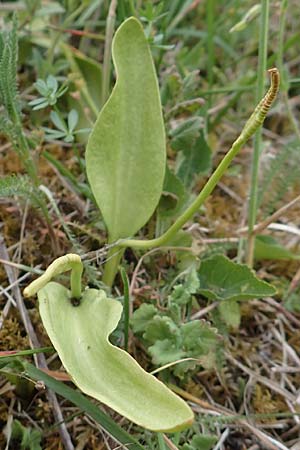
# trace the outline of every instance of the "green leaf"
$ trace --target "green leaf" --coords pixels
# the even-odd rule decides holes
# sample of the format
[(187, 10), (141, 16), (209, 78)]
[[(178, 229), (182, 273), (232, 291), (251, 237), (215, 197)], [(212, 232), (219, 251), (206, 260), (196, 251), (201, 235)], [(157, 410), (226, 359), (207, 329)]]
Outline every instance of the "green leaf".
[(50, 116), (51, 120), (56, 127), (60, 130), (66, 133), (68, 132), (68, 129), (65, 123), (58, 113), (55, 111), (51, 111)]
[(178, 335), (178, 328), (175, 324), (172, 319), (166, 316), (162, 316), (155, 315), (153, 319), (148, 325), (143, 337), (151, 343), (155, 343), (158, 340), (162, 340), (169, 339), (174, 341)]
[(149, 347), (149, 352), (152, 357), (153, 363), (157, 365), (163, 365), (172, 362), (176, 361), (185, 357), (186, 355), (185, 351), (178, 347), (172, 340), (168, 339), (160, 340), (155, 342), (155, 344)]
[(78, 112), (75, 110), (73, 109), (69, 112), (68, 117), (68, 129), (71, 134), (74, 130), (78, 122)]
[(211, 167), (211, 151), (208, 145), (204, 136), (204, 131), (200, 129), (200, 135), (191, 147), (186, 147), (183, 149), (182, 156), (181, 160), (178, 161), (178, 165), (177, 174), (182, 181), (186, 187), (190, 187), (193, 183), (196, 175), (203, 174), (207, 173)]
[(216, 436), (206, 435), (196, 435), (192, 438), (190, 446), (189, 444), (185, 444), (183, 445), (182, 450), (211, 450), (213, 446), (217, 441), (218, 443), (218, 439)]
[[(79, 115), (78, 126), (81, 129), (90, 128), (94, 121), (101, 107), (102, 68), (100, 64), (85, 55), (78, 50), (63, 43), (62, 48), (69, 63), (72, 74), (73, 83), (71, 83), (70, 95), (68, 95), (68, 103), (70, 107), (76, 109)], [(79, 142), (86, 144), (90, 133), (87, 131), (78, 137)]]
[(144, 332), (149, 324), (151, 323), (154, 317), (157, 313), (157, 309), (153, 306), (155, 305), (143, 303), (133, 314), (131, 321), (132, 326), (134, 334), (135, 333)]
[(117, 82), (109, 99), (100, 113), (88, 142), (86, 154), (87, 172), (88, 178), (97, 203), (101, 211), (109, 233), (110, 241), (134, 235), (149, 219), (157, 205), (161, 194), (164, 179), (166, 152), (165, 147), (165, 135), (158, 86), (153, 63), (147, 41), (140, 23), (134, 18), (129, 18), (120, 26), (114, 38), (112, 51), (117, 75)]
[(174, 129), (171, 133), (172, 140), (171, 141), (171, 145), (174, 150), (181, 152), (178, 156), (177, 166), (177, 170), (176, 172), (178, 176), (182, 181), (185, 187), (189, 188), (193, 183), (195, 175), (206, 173), (211, 167), (211, 151), (205, 139), (203, 127), (203, 120), (199, 117), (195, 117), (186, 120)]
[(76, 49), (72, 48), (73, 54), (79, 70), (82, 77), (87, 87), (89, 93), (96, 105), (100, 111), (101, 99), (101, 95), (102, 73), (102, 68), (100, 64), (96, 61), (88, 57)]
[(295, 260), (300, 259), (300, 255), (295, 254), (278, 243), (274, 238), (270, 236), (258, 235), (255, 240), (255, 251), (254, 255), (257, 260), (263, 259), (282, 260)]
[(161, 218), (168, 217), (174, 217), (180, 210), (184, 204), (186, 200), (186, 193), (185, 188), (181, 180), (166, 166), (166, 170), (163, 188), (162, 196), (159, 203), (158, 213)]
[(198, 274), (194, 266), (188, 272), (184, 284), (179, 284), (174, 287), (169, 299), (170, 304), (185, 305), (190, 302), (192, 298), (192, 294), (196, 294), (200, 285)]
[(241, 317), (240, 306), (237, 300), (233, 299), (234, 300), (229, 300), (221, 302), (219, 306), (219, 311), (223, 320), (224, 320), (227, 325), (232, 327), (234, 328), (238, 328), (240, 324)]
[[(216, 344), (217, 337), (216, 330), (210, 326), (210, 324), (202, 320), (195, 320), (190, 322), (189, 322), (182, 325), (181, 330), (183, 343), (183, 347), (191, 351), (195, 350), (199, 356), (202, 354), (207, 354), (213, 348), (215, 348)], [(193, 356), (190, 353), (189, 356)]]
[(30, 427), (24, 427), (18, 420), (14, 420), (12, 426), (12, 433), (11, 437), (13, 441), (16, 440), (21, 441), (20, 446), (21, 450), (42, 450), (40, 444), (42, 437), (41, 431), (34, 429)]
[(191, 146), (200, 135), (200, 130), (203, 126), (203, 120), (199, 117), (194, 117), (186, 120), (180, 124), (173, 130), (172, 130), (170, 134), (172, 139), (171, 144), (172, 148), (177, 151), (180, 151), (187, 147)]
[(200, 287), (198, 292), (208, 298), (215, 300), (244, 300), (274, 295), (276, 291), (271, 285), (257, 278), (252, 270), (248, 266), (235, 263), (231, 261), (226, 257), (222, 255), (216, 255), (201, 262), (199, 271)]
[(144, 371), (132, 357), (123, 350), (112, 345), (107, 338), (116, 327), (122, 314), (122, 307), (120, 302), (107, 298), (105, 292), (94, 289), (89, 289), (84, 292), (79, 306), (73, 306), (70, 292), (58, 283), (50, 282), (38, 292), (40, 314), (47, 332), (64, 366), (71, 376), (74, 382), (82, 391), (104, 403), (140, 426), (156, 431), (172, 432), (189, 426), (193, 420), (193, 413), (187, 404), (153, 376)]

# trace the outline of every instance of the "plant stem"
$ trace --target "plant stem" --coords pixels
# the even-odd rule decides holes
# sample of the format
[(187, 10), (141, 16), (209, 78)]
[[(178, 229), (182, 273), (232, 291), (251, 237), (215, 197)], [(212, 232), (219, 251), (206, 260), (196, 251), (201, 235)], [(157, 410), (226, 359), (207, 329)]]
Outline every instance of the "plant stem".
[(128, 351), (128, 347), (129, 327), (130, 305), (130, 304), (129, 281), (125, 270), (122, 266), (120, 272), (122, 279), (123, 283), (124, 301), (123, 314), (124, 312), (124, 348), (127, 352)]
[[(215, 0), (207, 0), (206, 4), (207, 4), (206, 20), (207, 24), (207, 54), (208, 52), (207, 61), (207, 68), (208, 86), (210, 90), (213, 84), (213, 76), (214, 76), (213, 72), (215, 59), (214, 44), (214, 38), (215, 34), (214, 32), (215, 10)], [(209, 108), (211, 103), (211, 99), (210, 97), (207, 104), (207, 108)]]
[[(252, 162), (250, 196), (248, 218), (248, 227), (249, 231), (248, 236), (248, 254), (247, 263), (251, 268), (253, 264), (254, 252), (254, 246), (255, 238), (253, 234), (253, 229), (255, 225), (257, 214), (258, 184), (258, 179), (260, 159), (262, 144), (262, 132), (259, 128), (255, 135), (254, 142), (254, 150)], [(257, 90), (256, 96), (257, 100), (262, 97), (263, 92), (267, 60), (268, 28), (269, 30), (269, 0), (261, 0), (262, 9), (261, 12), (260, 29), (259, 44)]]
[(103, 66), (102, 88), (101, 95), (101, 108), (104, 105), (109, 95), (110, 81), (111, 63), (112, 41), (114, 31), (115, 21), (116, 14), (117, 0), (112, 0), (110, 4), (107, 19), (106, 26), (104, 55)]
[(102, 280), (108, 287), (111, 287), (113, 283), (115, 277), (118, 270), (119, 264), (125, 250), (119, 246), (118, 245), (111, 248), (110, 249), (107, 256), (107, 261), (104, 268), (104, 272)]
[(34, 295), (48, 283), (50, 282), (52, 278), (58, 275), (67, 271), (71, 270), (71, 294), (73, 298), (80, 299), (81, 295), (81, 278), (83, 270), (83, 265), (80, 256), (75, 254), (68, 254), (54, 260), (46, 270), (39, 278), (35, 280), (28, 286), (24, 290), (24, 296), (29, 297)]
[(279, 82), (279, 74), (277, 69), (271, 69), (271, 85), (266, 95), (259, 103), (251, 116), (245, 125), (241, 133), (228, 152), (213, 173), (202, 190), (192, 204), (187, 209), (163, 235), (155, 239), (149, 240), (144, 240), (124, 239), (117, 242), (118, 247), (127, 247), (141, 249), (149, 249), (154, 247), (158, 247), (163, 245), (174, 236), (191, 217), (198, 211), (215, 187), (233, 159), (243, 146), (262, 124), (271, 105), (277, 94)]
[(158, 442), (159, 450), (166, 450), (165, 442), (164, 441), (163, 434), (161, 433), (157, 433), (157, 438)]

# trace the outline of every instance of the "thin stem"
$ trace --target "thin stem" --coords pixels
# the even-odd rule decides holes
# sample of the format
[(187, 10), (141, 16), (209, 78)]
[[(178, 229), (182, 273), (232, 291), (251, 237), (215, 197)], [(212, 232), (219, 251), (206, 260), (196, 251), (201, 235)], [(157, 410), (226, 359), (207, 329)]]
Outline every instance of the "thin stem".
[(124, 299), (124, 305), (123, 309), (124, 317), (124, 348), (127, 352), (128, 350), (128, 346), (129, 328), (130, 306), (130, 300), (129, 283), (127, 274), (123, 267), (121, 267), (120, 272), (122, 279), (123, 283)]
[[(248, 237), (248, 265), (252, 268), (254, 255), (254, 241), (255, 239), (252, 232), (255, 225), (257, 214), (258, 188), (258, 178), (260, 161), (260, 157), (262, 145), (262, 132), (259, 128), (255, 135), (254, 144), (254, 150), (252, 162), (251, 179), (250, 198), (249, 202), (248, 223), (249, 232)], [(257, 99), (261, 98), (263, 93), (267, 59), (268, 30), (269, 28), (269, 0), (262, 0), (261, 3), (262, 6), (261, 15), (260, 27), (258, 65), (257, 92)]]
[[(215, 35), (214, 31), (215, 23), (215, 0), (207, 0), (207, 11), (206, 15), (207, 29), (207, 51), (208, 55), (207, 60), (207, 68), (208, 86), (210, 90), (213, 83), (213, 76), (214, 76), (213, 72), (215, 59), (214, 44), (214, 39)], [(211, 103), (211, 99), (209, 99), (207, 107), (209, 108)]]
[(163, 434), (161, 433), (157, 433), (157, 438), (158, 442), (159, 450), (166, 450), (165, 442), (164, 441)]
[(117, 0), (112, 0), (110, 4), (109, 10), (107, 18), (105, 40), (105, 44), (103, 66), (102, 84), (101, 101), (101, 106), (103, 106), (107, 99), (109, 95), (110, 82), (111, 62), (112, 44), (112, 40), (114, 31), (116, 14)]
[(141, 249), (149, 249), (154, 247), (158, 247), (163, 245), (175, 235), (182, 227), (199, 209), (211, 193), (230, 164), (233, 159), (243, 146), (262, 124), (271, 105), (277, 95), (279, 84), (279, 74), (278, 70), (274, 68), (269, 71), (271, 75), (271, 85), (266, 95), (259, 103), (251, 116), (245, 125), (241, 133), (228, 152), (213, 173), (202, 190), (192, 204), (187, 209), (163, 235), (155, 239), (149, 240), (144, 240), (124, 239), (117, 242), (118, 247), (127, 247)]

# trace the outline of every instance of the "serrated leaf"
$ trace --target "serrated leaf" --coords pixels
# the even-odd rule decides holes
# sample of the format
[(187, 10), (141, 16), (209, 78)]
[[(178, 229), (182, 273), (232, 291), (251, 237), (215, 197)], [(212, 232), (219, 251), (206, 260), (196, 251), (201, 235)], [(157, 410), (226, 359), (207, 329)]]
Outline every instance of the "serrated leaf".
[(271, 236), (258, 235), (255, 239), (255, 249), (254, 253), (255, 259), (261, 259), (282, 260), (295, 260), (300, 259), (300, 255), (294, 253), (280, 244)]
[(177, 336), (180, 334), (178, 328), (172, 320), (172, 319), (167, 316), (161, 316), (155, 315), (153, 319), (148, 325), (144, 334), (143, 337), (151, 343), (155, 343), (156, 341), (161, 340), (169, 339), (175, 341)]
[(157, 205), (162, 191), (166, 157), (164, 128), (158, 86), (153, 63), (147, 41), (140, 23), (134, 18), (129, 18), (120, 26), (114, 38), (112, 52), (117, 75), (117, 82), (109, 99), (100, 113), (88, 142), (86, 154), (87, 174), (94, 195), (108, 229), (110, 241), (134, 235), (149, 219)]
[(179, 348), (173, 341), (169, 339), (162, 340), (156, 341), (154, 345), (150, 346), (148, 350), (152, 357), (153, 363), (157, 365), (162, 365), (179, 360), (186, 356), (185, 351)]
[(189, 303), (191, 299), (191, 295), (190, 292), (186, 291), (185, 286), (183, 285), (178, 285), (176, 286), (175, 286), (169, 300), (170, 300), (170, 303), (175, 304), (182, 306), (187, 304)]
[(133, 313), (132, 317), (131, 322), (134, 334), (135, 333), (144, 332), (149, 324), (153, 319), (153, 317), (157, 314), (157, 310), (153, 305), (144, 303)]
[(122, 314), (122, 307), (120, 302), (107, 298), (105, 292), (94, 289), (84, 290), (79, 306), (73, 306), (70, 292), (58, 283), (50, 282), (38, 292), (40, 314), (47, 332), (64, 366), (77, 386), (85, 393), (99, 400), (140, 426), (156, 431), (173, 432), (190, 425), (193, 419), (193, 414), (189, 406), (157, 379), (143, 370), (133, 358), (123, 350), (112, 345), (109, 341), (109, 336), (116, 327)]
[(198, 274), (196, 269), (193, 266), (189, 271), (187, 275), (184, 283), (179, 285), (175, 286), (170, 296), (169, 300), (171, 304), (184, 305), (188, 304), (191, 300), (191, 294), (195, 294), (198, 289), (200, 284)]
[(226, 257), (222, 255), (216, 255), (201, 262), (200, 268), (198, 272), (200, 281), (199, 293), (210, 299), (217, 300), (245, 300), (259, 297), (271, 296), (276, 293), (276, 289), (269, 284), (257, 278), (252, 270), (248, 266), (232, 262)]
[(216, 330), (211, 327), (207, 322), (199, 320), (195, 320), (190, 322), (183, 324), (181, 328), (183, 347), (191, 351), (196, 350), (200, 356), (202, 354), (206, 354), (210, 351), (215, 348), (217, 341), (217, 337)]

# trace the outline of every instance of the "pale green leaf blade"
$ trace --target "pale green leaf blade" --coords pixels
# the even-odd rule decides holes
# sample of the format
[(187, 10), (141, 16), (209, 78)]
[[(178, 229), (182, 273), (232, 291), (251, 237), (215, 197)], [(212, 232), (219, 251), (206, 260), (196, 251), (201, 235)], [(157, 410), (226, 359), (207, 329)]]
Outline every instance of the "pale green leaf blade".
[(94, 289), (90, 289), (84, 292), (79, 306), (72, 306), (69, 291), (58, 283), (50, 282), (38, 292), (40, 312), (44, 326), (66, 369), (70, 374), (74, 382), (82, 391), (104, 403), (140, 426), (156, 431), (175, 431), (190, 425), (193, 420), (193, 413), (186, 403), (153, 376), (144, 371), (132, 357), (123, 350), (112, 345), (107, 338), (116, 327), (122, 312), (122, 306), (118, 301), (107, 298), (104, 292)]
[(218, 300), (244, 300), (274, 295), (276, 291), (271, 285), (257, 278), (252, 270), (248, 266), (232, 262), (226, 257), (222, 255), (216, 255), (203, 261), (202, 262), (199, 271), (200, 287), (197, 292), (211, 299)]
[(158, 203), (162, 189), (164, 177), (166, 152), (165, 147), (165, 137), (158, 86), (153, 63), (147, 41), (140, 23), (134, 18), (130, 18), (121, 25), (114, 38), (112, 52), (117, 75), (117, 81), (109, 99), (103, 108), (97, 120), (88, 142), (86, 154), (87, 174), (94, 195), (108, 229), (111, 241), (132, 236), (148, 221)]

